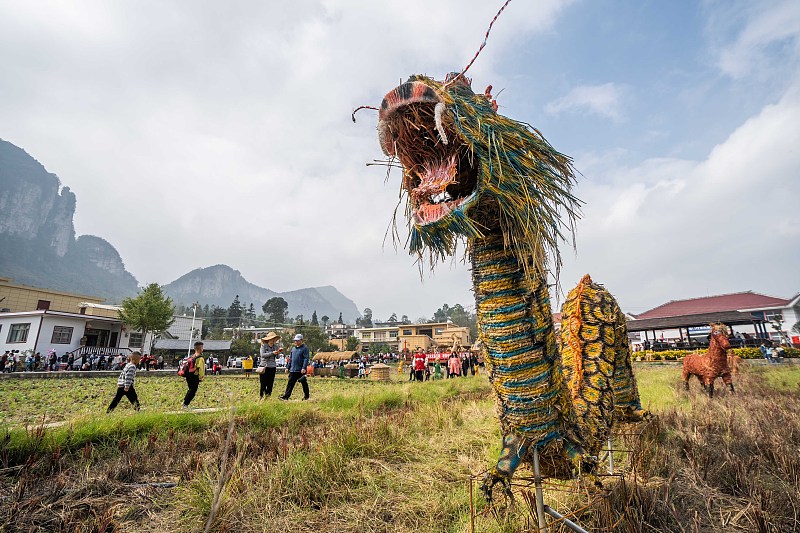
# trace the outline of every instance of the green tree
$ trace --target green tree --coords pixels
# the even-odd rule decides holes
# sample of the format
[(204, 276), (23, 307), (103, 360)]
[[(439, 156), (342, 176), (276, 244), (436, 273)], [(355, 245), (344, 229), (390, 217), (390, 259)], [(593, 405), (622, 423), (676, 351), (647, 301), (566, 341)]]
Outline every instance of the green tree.
[(355, 351), (357, 348), (359, 344), (359, 340), (357, 337), (351, 336), (347, 338), (346, 343), (346, 350), (349, 351)]
[(235, 327), (240, 325), (240, 320), (242, 316), (244, 309), (239, 299), (238, 293), (228, 309), (227, 316), (228, 318), (227, 322), (229, 327)]
[(363, 313), (363, 317), (356, 319), (356, 325), (363, 327), (373, 327), (372, 316), (372, 310), (369, 308), (365, 308)]
[(323, 315), (320, 319), (321, 322), (324, 327), (326, 327), (327, 326), (330, 319), (327, 315)]
[(314, 310), (312, 314), (310, 325), (313, 326), (319, 326), (319, 323), (316, 310)]
[(401, 322), (404, 324), (410, 324), (410, 320), (408, 316), (404, 314), (401, 318)]
[(175, 308), (170, 298), (165, 296), (160, 286), (156, 283), (151, 283), (139, 292), (136, 297), (123, 299), (121, 308), (118, 312), (119, 319), (131, 329), (141, 331), (144, 339), (150, 331), (157, 334), (166, 330), (174, 321)]
[(244, 357), (248, 355), (254, 355), (258, 350), (258, 346), (254, 343), (251, 335), (242, 335), (241, 337), (235, 338), (231, 342), (230, 357)]
[(294, 323), (297, 325), (302, 326), (305, 324), (304, 321), (304, 317), (302, 314), (295, 316)]
[(304, 336), (304, 343), (313, 354), (319, 351), (331, 351), (332, 349), (328, 338), (320, 327), (308, 325), (300, 325), (294, 328), (294, 332), (288, 331), (281, 332), (281, 340), (285, 349), (286, 354), (290, 353), (290, 347), (294, 346), (293, 336), (298, 333)]
[(339, 315), (337, 322), (337, 323), (341, 324), (345, 323), (343, 321), (342, 315), (342, 312), (340, 312)]
[(288, 310), (288, 303), (281, 297), (273, 297), (266, 301), (266, 302), (261, 308), (270, 321), (276, 326), (285, 324)]
[(396, 313), (392, 313), (389, 318), (387, 322), (391, 323), (393, 324), (398, 322), (398, 321)]

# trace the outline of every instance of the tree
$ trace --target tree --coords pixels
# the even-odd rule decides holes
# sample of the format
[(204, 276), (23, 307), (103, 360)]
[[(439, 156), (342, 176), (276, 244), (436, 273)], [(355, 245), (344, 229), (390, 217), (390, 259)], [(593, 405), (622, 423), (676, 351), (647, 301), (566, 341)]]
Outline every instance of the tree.
[(363, 313), (363, 317), (356, 320), (356, 325), (363, 327), (373, 327), (372, 318), (372, 310), (369, 308), (365, 308)]
[(330, 320), (330, 319), (327, 315), (323, 315), (320, 319), (321, 323), (325, 328)]
[(408, 316), (404, 314), (401, 318), (401, 322), (404, 324), (410, 324), (410, 320)]
[(445, 303), (445, 304), (434, 313), (433, 318), (433, 322), (446, 322), (449, 317), (450, 309), (449, 305)]
[(247, 325), (252, 325), (252, 323), (256, 321), (256, 314), (255, 309), (253, 303), (252, 302), (244, 313), (244, 316), (246, 320)]
[(156, 283), (151, 283), (139, 292), (135, 298), (128, 297), (123, 299), (121, 308), (118, 312), (119, 319), (131, 329), (141, 331), (144, 339), (150, 331), (157, 334), (166, 330), (174, 321), (175, 308), (170, 298), (165, 296), (160, 286)]
[(233, 327), (240, 326), (240, 320), (242, 316), (244, 309), (239, 299), (238, 293), (230, 306), (229, 306), (227, 314), (228, 320), (228, 326)]
[(340, 312), (339, 315), (337, 322), (339, 324), (343, 324), (342, 312)]
[[(320, 327), (307, 325), (300, 325), (295, 328), (294, 333), (286, 331), (281, 334), (281, 339), (284, 346), (293, 346), (293, 340), (294, 334), (301, 333), (304, 337), (303, 341), (312, 353), (320, 351), (327, 351), (331, 350), (329, 340)], [(287, 355), (290, 350), (286, 350)]]
[(392, 313), (389, 318), (387, 322), (392, 323), (397, 323), (398, 321), (396, 313)]
[(346, 343), (346, 350), (349, 351), (355, 351), (357, 348), (359, 344), (359, 340), (357, 337), (351, 336), (347, 338)]
[(295, 317), (294, 322), (296, 325), (303, 326), (304, 324), (304, 315), (302, 314), (300, 314)]
[(288, 309), (288, 303), (281, 297), (273, 297), (266, 301), (266, 302), (262, 307), (262, 309), (265, 314), (274, 325), (282, 325), (286, 322), (286, 318)]
[(800, 321), (799, 321), (795, 323), (792, 328), (792, 331), (796, 333), (800, 333)]
[(313, 326), (319, 326), (319, 323), (316, 311), (315, 309), (312, 314), (310, 325)]
[(255, 354), (258, 350), (258, 346), (254, 343), (251, 335), (243, 335), (231, 341), (230, 357), (243, 357)]

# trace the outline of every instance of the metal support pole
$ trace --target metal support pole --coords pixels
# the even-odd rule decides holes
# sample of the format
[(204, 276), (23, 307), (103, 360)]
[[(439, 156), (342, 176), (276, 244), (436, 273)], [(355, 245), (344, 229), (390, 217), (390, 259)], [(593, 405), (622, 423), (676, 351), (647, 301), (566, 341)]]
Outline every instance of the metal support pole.
[(198, 305), (196, 302), (192, 307), (193, 309), (193, 315), (190, 329), (189, 346), (187, 352), (187, 358), (191, 356), (193, 346), (192, 344), (194, 332), (194, 325), (196, 317), (196, 312)]
[(543, 500), (543, 496), (542, 479), (540, 469), (538, 449), (534, 447), (533, 454), (534, 473), (535, 493), (535, 499), (538, 524), (538, 528), (540, 532), (548, 532), (547, 523), (545, 517), (545, 506)]
[(609, 464), (608, 471), (609, 469), (609, 474), (614, 474), (614, 465), (613, 450), (612, 439), (609, 437), (607, 444), (608, 444), (608, 458)]
[(548, 506), (544, 506), (544, 511), (551, 516), (557, 520), (561, 520), (563, 524), (569, 528), (577, 533), (588, 533), (587, 531), (578, 525), (557, 512)]

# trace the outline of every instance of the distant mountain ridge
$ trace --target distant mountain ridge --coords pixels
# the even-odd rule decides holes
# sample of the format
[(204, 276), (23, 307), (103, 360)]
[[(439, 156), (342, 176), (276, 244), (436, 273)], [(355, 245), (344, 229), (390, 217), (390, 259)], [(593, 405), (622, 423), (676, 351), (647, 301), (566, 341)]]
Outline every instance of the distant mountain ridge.
[(255, 285), (244, 278), (239, 271), (225, 265), (215, 265), (209, 267), (196, 269), (163, 286), (163, 290), (175, 303), (189, 305), (194, 302), (225, 307), (229, 307), (237, 294), (242, 303), (246, 305), (253, 303), (258, 314), (262, 312), (261, 307), (269, 298), (280, 296), (289, 304), (288, 317), (293, 317), (302, 314), (305, 320), (310, 320), (312, 313), (316, 310), (318, 318), (326, 315), (333, 321), (342, 313), (343, 320), (351, 324), (361, 315), (355, 303), (332, 286), (307, 288), (281, 293)]
[(76, 239), (73, 219), (77, 203), (76, 195), (66, 186), (62, 187), (59, 177), (47, 171), (44, 166), (22, 149), (0, 138), (0, 275), (13, 278), (16, 283), (106, 298), (112, 302), (119, 302), (122, 298), (136, 294), (138, 283), (135, 277), (127, 271), (117, 250), (110, 243), (99, 237), (84, 234)]

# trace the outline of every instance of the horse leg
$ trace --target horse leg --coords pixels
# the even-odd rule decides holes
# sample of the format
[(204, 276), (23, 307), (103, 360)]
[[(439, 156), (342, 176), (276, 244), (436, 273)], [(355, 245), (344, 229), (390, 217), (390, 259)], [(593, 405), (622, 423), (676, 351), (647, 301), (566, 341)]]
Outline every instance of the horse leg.
[(732, 381), (732, 377), (730, 373), (727, 373), (722, 376), (723, 381), (729, 388), (731, 393), (735, 393), (734, 385), (733, 385)]
[(712, 380), (711, 382), (708, 386), (708, 388), (709, 398), (713, 398), (714, 392), (714, 383)]

